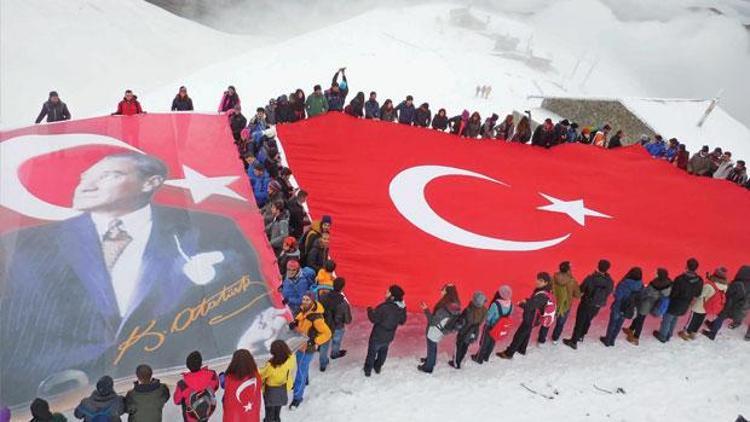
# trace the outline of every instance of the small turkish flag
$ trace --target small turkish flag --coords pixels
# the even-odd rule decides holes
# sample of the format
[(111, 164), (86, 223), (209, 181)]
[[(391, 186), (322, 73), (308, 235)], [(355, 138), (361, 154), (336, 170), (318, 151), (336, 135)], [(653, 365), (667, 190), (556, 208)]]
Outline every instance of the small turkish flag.
[(332, 215), (331, 255), (338, 263), (337, 273), (348, 278), (347, 293), (355, 304), (370, 304), (381, 299), (388, 284), (399, 283), (413, 299), (434, 299), (443, 283), (455, 282), (465, 295), (481, 289), (491, 296), (501, 284), (510, 284), (521, 296), (532, 289), (538, 271), (556, 272), (561, 261), (570, 261), (579, 280), (594, 270), (597, 260), (607, 257), (613, 264), (611, 273), (617, 280), (632, 266), (641, 266), (648, 276), (658, 267), (666, 267), (674, 276), (683, 270), (687, 258), (694, 256), (701, 262), (701, 270), (712, 271), (718, 265), (735, 268), (747, 260), (750, 226), (746, 222), (750, 201), (749, 193), (727, 182), (691, 176), (663, 161), (653, 159), (639, 146), (610, 151), (572, 143), (549, 150), (492, 140), (468, 140), (430, 130), (383, 122), (354, 119), (336, 112), (295, 124), (279, 126), (279, 134), (287, 158), (302, 189), (308, 190), (312, 216)]

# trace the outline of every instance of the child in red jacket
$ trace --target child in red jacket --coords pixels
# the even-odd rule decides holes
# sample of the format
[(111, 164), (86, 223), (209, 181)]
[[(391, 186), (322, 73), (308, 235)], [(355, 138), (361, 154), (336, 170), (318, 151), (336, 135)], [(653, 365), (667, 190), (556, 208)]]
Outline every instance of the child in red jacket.
[(181, 380), (177, 383), (173, 398), (174, 403), (181, 406), (183, 415), (184, 421), (189, 422), (196, 422), (202, 419), (207, 420), (214, 411), (216, 407), (216, 398), (215, 394), (219, 387), (219, 379), (215, 371), (211, 370), (206, 367), (202, 367), (202, 356), (197, 350), (188, 355), (186, 361), (186, 365), (190, 372), (184, 373)]

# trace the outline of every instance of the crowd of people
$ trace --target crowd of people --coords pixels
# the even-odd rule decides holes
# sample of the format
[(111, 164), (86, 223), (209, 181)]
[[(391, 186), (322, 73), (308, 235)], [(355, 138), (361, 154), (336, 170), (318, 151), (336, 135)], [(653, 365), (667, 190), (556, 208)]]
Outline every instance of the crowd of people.
[[(626, 137), (624, 130), (614, 130), (611, 124), (605, 122), (599, 126), (582, 126), (565, 118), (556, 123), (548, 118), (533, 129), (530, 112), (516, 120), (513, 114), (508, 114), (501, 122), (497, 113), (483, 119), (479, 112), (464, 111), (451, 117), (443, 107), (434, 114), (427, 102), (416, 105), (412, 96), (408, 95), (396, 105), (390, 97), (380, 104), (374, 90), (365, 100), (365, 93), (360, 91), (346, 104), (349, 88), (345, 68), (339, 68), (334, 75), (329, 88), (324, 91), (320, 85), (314, 85), (312, 94), (307, 97), (302, 89), (270, 99), (267, 104), (256, 109), (257, 114), (249, 121), (243, 116), (240, 98), (234, 86), (229, 86), (221, 97), (217, 111), (229, 115), (234, 137), (238, 144), (246, 145), (253, 130), (259, 126), (271, 127), (277, 124), (291, 123), (329, 112), (343, 112), (355, 117), (393, 122), (447, 132), (463, 138), (490, 139), (508, 142), (528, 143), (546, 148), (566, 143), (579, 143), (610, 149), (621, 147)], [(639, 142), (654, 159), (664, 160), (690, 174), (727, 180), (750, 189), (750, 181), (744, 160), (733, 161), (732, 153), (717, 146), (711, 153), (708, 145), (692, 155), (676, 137), (666, 140), (658, 133), (652, 138), (645, 134), (640, 136)], [(46, 116), (47, 122), (69, 120), (71, 115), (65, 103), (61, 101), (57, 92), (51, 91), (36, 120), (39, 124)], [(129, 89), (112, 115), (132, 115), (145, 113), (135, 94)], [(171, 111), (194, 111), (194, 106), (185, 86), (181, 86), (171, 105)], [(488, 98), (492, 88), (486, 85), (476, 88), (476, 97)]]
[[(343, 343), (348, 324), (352, 323), (352, 310), (345, 293), (346, 279), (338, 273), (329, 247), (334, 223), (329, 215), (311, 221), (305, 206), (309, 194), (292, 183), (292, 171), (283, 165), (274, 126), (336, 111), (367, 119), (378, 119), (450, 132), (462, 137), (494, 139), (549, 147), (566, 142), (578, 142), (608, 148), (620, 147), (624, 134), (620, 130), (609, 136), (611, 128), (607, 123), (598, 129), (582, 128), (565, 120), (554, 124), (549, 118), (531, 133), (529, 116), (523, 116), (516, 125), (511, 114), (497, 125), (497, 114), (483, 121), (477, 112), (448, 117), (444, 108), (433, 117), (427, 102), (415, 107), (411, 95), (395, 106), (388, 98), (381, 107), (373, 91), (366, 102), (362, 91), (346, 104), (349, 87), (344, 67), (336, 72), (327, 91), (317, 84), (307, 98), (301, 89), (269, 101), (248, 120), (243, 114), (239, 95), (232, 85), (221, 96), (218, 111), (227, 115), (236, 147), (247, 172), (270, 244), (276, 254), (281, 280), (278, 292), (294, 317), (288, 327), (304, 340), (295, 352), (282, 339), (271, 343), (269, 360), (260, 368), (249, 349), (236, 350), (227, 368), (221, 373), (204, 366), (200, 352), (194, 350), (186, 357), (186, 371), (171, 393), (169, 387), (154, 377), (152, 369), (144, 363), (135, 369), (136, 382), (124, 397), (115, 392), (112, 377), (102, 376), (91, 395), (80, 402), (73, 415), (85, 421), (116, 420), (127, 413), (129, 421), (159, 421), (170, 397), (187, 422), (208, 420), (218, 406), (217, 393), (223, 388), (223, 421), (260, 421), (263, 402), (265, 422), (280, 421), (281, 408), (296, 409), (302, 404), (312, 362), (317, 352), (320, 372), (325, 372), (332, 361), (348, 355)], [(456, 284), (444, 284), (439, 301), (432, 308), (422, 301), (419, 305), (426, 318), (426, 353), (417, 370), (431, 374), (437, 364), (438, 343), (455, 332), (455, 351), (448, 365), (460, 370), (467, 355), (477, 364), (488, 362), (499, 342), (511, 334), (514, 308), (520, 308), (521, 318), (509, 344), (495, 356), (508, 360), (526, 354), (534, 329), (538, 328), (537, 343), (545, 343), (551, 330), (551, 341), (576, 349), (588, 334), (593, 320), (610, 302), (608, 328), (599, 339), (604, 346), (612, 348), (621, 332), (630, 344), (637, 346), (647, 317), (660, 318), (660, 326), (652, 335), (663, 344), (671, 340), (679, 320), (690, 311), (690, 318), (676, 334), (685, 341), (696, 341), (699, 332), (713, 341), (726, 321), (732, 329), (741, 325), (750, 306), (750, 266), (742, 266), (731, 281), (723, 266), (701, 276), (697, 259), (689, 258), (684, 271), (672, 280), (667, 270), (659, 268), (651, 282), (645, 283), (642, 268), (632, 267), (616, 284), (609, 272), (611, 265), (605, 258), (579, 285), (570, 262), (562, 262), (554, 273), (538, 272), (528, 297), (514, 304), (512, 287), (503, 284), (488, 297), (483, 291), (474, 292), (467, 306), (462, 307)], [(362, 368), (367, 378), (382, 371), (397, 330), (407, 319), (404, 289), (395, 284), (387, 288), (382, 302), (365, 310), (372, 327)], [(724, 178), (739, 184), (747, 182), (743, 162), (731, 163), (731, 153), (708, 153), (708, 147), (687, 160), (684, 146), (673, 139), (667, 144), (657, 135), (654, 140), (643, 138), (642, 143), (655, 158), (668, 160), (696, 175)], [(66, 106), (53, 91), (37, 120), (59, 121), (71, 118)], [(66, 421), (65, 416), (51, 411), (47, 402), (39, 397), (31, 403), (32, 421)], [(113, 114), (132, 115), (144, 112), (136, 97), (129, 89)], [(194, 110), (186, 88), (181, 86), (171, 105), (174, 111)], [(570, 338), (561, 339), (570, 315), (576, 313)], [(243, 393), (250, 384), (257, 386), (250, 397)], [(750, 327), (745, 338), (750, 341)]]

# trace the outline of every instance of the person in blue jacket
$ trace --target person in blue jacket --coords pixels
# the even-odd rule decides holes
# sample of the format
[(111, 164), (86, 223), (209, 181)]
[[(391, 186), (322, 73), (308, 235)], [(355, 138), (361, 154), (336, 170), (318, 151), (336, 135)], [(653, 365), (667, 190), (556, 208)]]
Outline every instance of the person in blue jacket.
[(652, 142), (645, 145), (645, 148), (649, 153), (652, 157), (659, 158), (663, 157), (666, 151), (666, 144), (663, 139), (662, 136), (657, 134)]
[(312, 278), (315, 272), (308, 268), (301, 268), (298, 260), (294, 259), (290, 259), (287, 263), (286, 274), (280, 289), (283, 298), (282, 303), (288, 306), (295, 316), (299, 312), (303, 296), (311, 291), (312, 283)]
[[(472, 360), (480, 364), (488, 361), (495, 347), (496, 343), (499, 338), (495, 338), (492, 333), (499, 330), (494, 327), (501, 322), (501, 318), (509, 318), (513, 311), (512, 298), (512, 290), (510, 286), (506, 285), (502, 285), (495, 294), (489, 307), (481, 337), (478, 352), (471, 356)], [(504, 334), (498, 333), (499, 337)]]
[(270, 182), (270, 177), (266, 171), (264, 165), (259, 161), (255, 161), (252, 166), (248, 168), (248, 174), (253, 191), (254, 196), (258, 208), (262, 208), (266, 203), (268, 199), (268, 186)]
[(638, 298), (643, 288), (642, 271), (640, 267), (632, 267), (617, 285), (613, 294), (614, 299), (611, 305), (610, 316), (608, 325), (606, 335), (600, 338), (601, 343), (608, 347), (614, 346), (615, 341), (622, 328), (625, 319), (632, 319), (637, 313)]
[(408, 95), (405, 100), (400, 103), (395, 109), (398, 114), (398, 123), (409, 125), (413, 124), (416, 111), (413, 102), (413, 97), (410, 95)]
[[(349, 91), (347, 78), (345, 74), (345, 68), (340, 68), (334, 75), (332, 81), (331, 88), (324, 93), (328, 104), (328, 111), (343, 111), (346, 98)], [(339, 84), (338, 77), (340, 73), (342, 77), (342, 80)]]
[(365, 119), (380, 119), (380, 106), (377, 100), (377, 95), (375, 91), (369, 93), (369, 98), (364, 107), (365, 109)]

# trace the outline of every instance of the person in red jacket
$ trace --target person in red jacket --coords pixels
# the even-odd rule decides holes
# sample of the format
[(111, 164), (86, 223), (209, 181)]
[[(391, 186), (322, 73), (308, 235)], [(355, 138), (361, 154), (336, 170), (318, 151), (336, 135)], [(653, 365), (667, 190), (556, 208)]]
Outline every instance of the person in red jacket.
[(220, 376), (222, 386), (225, 391), (222, 401), (223, 405), (223, 422), (260, 422), (262, 382), (256, 363), (251, 353), (245, 349), (240, 349), (234, 352), (232, 359), (225, 373)]
[(140, 104), (137, 99), (137, 95), (136, 97), (131, 90), (126, 90), (123, 100), (119, 102), (118, 107), (116, 112), (112, 113), (112, 115), (122, 115), (129, 116), (144, 113)]
[(208, 367), (202, 367), (202, 357), (199, 351), (193, 351), (188, 356), (186, 360), (186, 365), (190, 372), (183, 373), (181, 380), (177, 382), (173, 398), (174, 403), (182, 407), (183, 420), (186, 422), (198, 422), (200, 419), (207, 420), (214, 411), (216, 407), (216, 402), (215, 393), (219, 388), (219, 379), (215, 371), (208, 369)]

